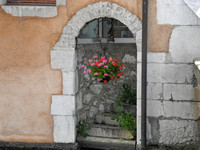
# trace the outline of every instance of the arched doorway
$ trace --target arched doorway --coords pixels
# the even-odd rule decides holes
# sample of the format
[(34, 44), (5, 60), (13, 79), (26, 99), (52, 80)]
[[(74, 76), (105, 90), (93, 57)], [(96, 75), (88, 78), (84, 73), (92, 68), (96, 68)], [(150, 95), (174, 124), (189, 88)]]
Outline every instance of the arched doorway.
[(77, 56), (75, 48), (76, 48), (76, 38), (79, 34), (80, 31), (86, 23), (95, 19), (104, 17), (113, 18), (118, 20), (127, 26), (132, 33), (136, 35), (137, 55), (137, 137), (138, 143), (140, 138), (140, 122), (141, 92), (141, 46), (142, 38), (141, 40), (142, 28), (141, 21), (134, 15), (124, 8), (116, 4), (107, 2), (99, 2), (94, 4), (93, 4), (86, 7), (77, 12), (64, 28), (60, 39), (52, 50), (51, 53), (51, 65), (53, 69), (61, 69), (63, 77), (63, 95), (52, 96), (52, 100), (51, 113), (54, 118), (54, 142), (69, 143), (74, 143), (76, 139), (76, 95), (78, 91), (78, 83)]

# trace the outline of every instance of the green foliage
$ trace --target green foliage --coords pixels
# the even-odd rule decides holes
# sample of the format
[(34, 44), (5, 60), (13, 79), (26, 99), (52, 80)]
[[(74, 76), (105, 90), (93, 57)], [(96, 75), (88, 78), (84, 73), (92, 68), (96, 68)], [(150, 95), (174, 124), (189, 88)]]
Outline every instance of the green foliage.
[(137, 93), (136, 89), (133, 90), (131, 86), (132, 85), (124, 84), (123, 85), (121, 90), (122, 94), (120, 97), (120, 98), (122, 101), (123, 102), (134, 105), (136, 105), (136, 98), (137, 100), (136, 93)]
[(87, 120), (83, 120), (79, 121), (76, 127), (77, 129), (77, 134), (82, 136), (83, 137), (87, 137), (88, 135), (87, 130), (88, 132), (91, 128), (91, 127)]
[[(136, 138), (136, 118), (130, 114), (131, 113), (124, 111), (126, 110), (122, 110), (122, 102), (120, 98), (117, 98), (116, 103), (117, 101), (117, 107), (115, 111), (117, 113), (114, 115), (108, 115), (110, 116), (112, 120), (116, 120), (118, 122), (118, 126), (121, 127), (123, 127), (123, 129), (128, 130), (130, 132), (134, 139)], [(125, 139), (130, 139), (130, 137), (126, 137)]]

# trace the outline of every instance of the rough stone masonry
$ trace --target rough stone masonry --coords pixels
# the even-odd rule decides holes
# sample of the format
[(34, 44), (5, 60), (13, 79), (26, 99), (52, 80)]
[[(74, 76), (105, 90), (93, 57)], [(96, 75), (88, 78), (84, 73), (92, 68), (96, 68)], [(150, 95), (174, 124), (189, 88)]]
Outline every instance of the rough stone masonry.
[[(96, 115), (100, 113), (106, 112), (110, 113), (114, 111), (114, 107), (116, 98), (119, 94), (121, 90), (123, 84), (128, 84), (132, 86), (132, 88), (136, 89), (136, 82), (137, 76), (136, 78), (137, 73), (136, 66), (137, 55), (136, 44), (114, 44), (86, 44), (77, 46), (78, 63), (79, 89), (77, 96), (77, 114), (79, 120), (87, 120), (94, 121)], [(83, 74), (83, 70), (81, 66), (84, 62), (89, 60), (91, 58), (96, 55), (100, 56), (104, 56), (104, 52), (107, 58), (110, 57), (117, 58), (122, 63), (128, 66), (125, 68), (123, 76), (117, 81), (111, 81), (108, 83), (102, 83), (95, 81), (91, 80), (89, 76)]]

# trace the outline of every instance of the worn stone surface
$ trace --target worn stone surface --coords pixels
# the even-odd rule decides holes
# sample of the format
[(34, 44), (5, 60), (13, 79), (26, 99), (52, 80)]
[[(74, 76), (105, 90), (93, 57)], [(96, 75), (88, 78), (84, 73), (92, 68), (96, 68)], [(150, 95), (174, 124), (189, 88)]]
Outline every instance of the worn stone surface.
[(163, 87), (163, 96), (165, 100), (194, 100), (194, 88), (192, 84), (164, 84)]
[(172, 31), (172, 35), (170, 41), (170, 46), (169, 51), (171, 55), (172, 61), (172, 62), (177, 63), (193, 63), (194, 59), (199, 57), (200, 55), (200, 50), (199, 52), (200, 46), (199, 40), (200, 38), (200, 26), (180, 26), (182, 27), (177, 27)]
[(16, 142), (0, 142), (0, 149), (3, 150), (25, 150), (23, 149), (30, 150), (77, 150), (78, 146), (78, 144), (76, 143), (72, 144), (70, 143), (71, 144), (57, 143), (32, 143)]
[(54, 116), (54, 142), (59, 143), (75, 143), (76, 139), (76, 117), (74, 116)]
[(66, 71), (74, 71), (76, 67), (75, 68), (76, 64), (76, 53), (74, 49), (72, 48), (71, 48), (67, 50), (55, 50), (51, 51), (51, 67), (55, 69), (64, 69)]
[(200, 2), (197, 0), (189, 1), (191, 0), (184, 0), (184, 1), (193, 11), (200, 19)]
[(194, 75), (197, 83), (196, 87), (197, 85), (200, 89), (200, 58), (198, 58), (194, 60)]
[(44, 6), (16, 6), (4, 5), (6, 6), (2, 6), (2, 7), (6, 13), (10, 14), (14, 16), (18, 16), (20, 17), (27, 16), (31, 16), (48, 17), (53, 17), (57, 16), (57, 9), (56, 7)]
[(161, 83), (148, 83), (147, 86), (147, 95), (148, 99), (157, 99), (162, 100), (163, 98), (163, 84)]
[(157, 19), (159, 24), (163, 24), (180, 25), (198, 25), (198, 21), (199, 19), (194, 13), (184, 2), (184, 0), (174, 0), (176, 1), (170, 0), (164, 0), (166, 1), (161, 0), (157, 0), (157, 7), (158, 11), (157, 12)]
[[(107, 112), (113, 112), (115, 108), (114, 106), (116, 98), (119, 94), (121, 90), (122, 85), (125, 83), (132, 85), (132, 88), (136, 88), (136, 75), (137, 77), (136, 65), (135, 61), (137, 58), (136, 44), (104, 44), (102, 45), (105, 50), (105, 51), (101, 50), (101, 48), (99, 44), (95, 45), (91, 44), (86, 44), (88, 45), (78, 45), (77, 50), (78, 57), (79, 79), (80, 82), (79, 87), (80, 89), (78, 94), (80, 94), (84, 96), (78, 100), (76, 101), (84, 104), (78, 104), (79, 108), (78, 115), (79, 117), (83, 113), (87, 113), (87, 119), (92, 121), (98, 113)], [(91, 58), (96, 55), (104, 55), (104, 52), (106, 56), (115, 58), (119, 59), (120, 63), (123, 59), (124, 60), (124, 64), (128, 65), (127, 66), (124, 71), (124, 75), (119, 80), (114, 82), (112, 81), (106, 84), (95, 81), (92, 80), (83, 74), (83, 69), (80, 67), (83, 63)], [(78, 118), (81, 119), (80, 117)]]
[(105, 126), (101, 125), (94, 125), (92, 126), (90, 131), (88, 131), (88, 135), (91, 136), (103, 137), (110, 138), (119, 138), (117, 139), (128, 137), (128, 136), (132, 137), (129, 131), (125, 130), (121, 129), (123, 128), (110, 126), (104, 125)]
[(61, 95), (55, 95), (53, 96), (52, 97), (51, 113), (51, 114), (55, 116), (55, 115), (64, 116), (75, 116), (76, 112), (75, 113), (76, 107), (76, 105), (75, 96)]
[(199, 141), (199, 123), (198, 121), (190, 120), (179, 120), (177, 119), (167, 120), (164, 119), (159, 121), (159, 133), (160, 137), (159, 139), (159, 143), (176, 145), (177, 144), (182, 144), (180, 143), (189, 144), (197, 144)]
[(169, 83), (182, 83), (191, 84), (191, 83), (193, 79), (193, 66), (190, 64), (164, 64), (148, 63), (148, 74), (147, 78), (148, 82), (152, 82)]
[(200, 102), (200, 88), (196, 87), (195, 87), (194, 91), (195, 89), (195, 95), (194, 93), (195, 97), (195, 100), (199, 100)]
[(192, 102), (170, 101), (164, 101), (152, 100), (148, 100), (147, 105), (148, 103), (147, 111), (147, 115), (153, 117), (162, 117), (162, 116), (167, 118), (174, 117), (185, 119), (197, 119), (196, 114), (196, 105), (200, 104), (198, 103), (200, 102)]

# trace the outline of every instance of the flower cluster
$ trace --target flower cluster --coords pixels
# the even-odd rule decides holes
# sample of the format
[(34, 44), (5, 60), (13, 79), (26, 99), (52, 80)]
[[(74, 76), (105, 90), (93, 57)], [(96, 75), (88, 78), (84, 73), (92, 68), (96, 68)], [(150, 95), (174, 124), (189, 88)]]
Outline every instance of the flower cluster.
[(88, 62), (86, 62), (80, 67), (84, 68), (83, 74), (89, 74), (90, 76), (91, 77), (96, 79), (97, 81), (106, 83), (110, 80), (119, 79), (123, 73), (123, 71), (122, 71), (126, 65), (119, 63), (119, 60), (114, 58), (110, 57), (107, 59), (106, 60), (105, 56), (100, 58), (102, 59), (98, 59), (98, 56), (94, 56), (93, 59), (89, 59)]

